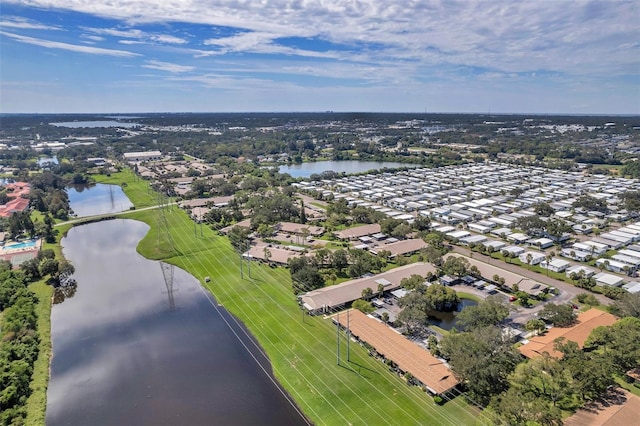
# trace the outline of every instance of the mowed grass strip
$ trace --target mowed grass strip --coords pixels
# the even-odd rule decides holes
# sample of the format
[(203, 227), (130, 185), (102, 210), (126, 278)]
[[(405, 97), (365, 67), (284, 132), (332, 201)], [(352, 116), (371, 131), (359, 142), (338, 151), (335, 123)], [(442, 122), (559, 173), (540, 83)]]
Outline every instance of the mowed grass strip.
[(121, 186), (124, 192), (132, 203), (137, 208), (141, 208), (153, 206), (158, 204), (158, 194), (150, 190), (149, 182), (144, 180), (139, 177), (129, 168), (124, 168), (120, 171), (115, 173), (111, 173), (110, 176), (98, 174), (92, 176), (96, 183), (111, 184)]
[[(288, 270), (281, 268), (274, 269), (252, 262), (250, 280), (245, 263), (245, 278), (241, 280), (239, 270), (239, 257), (233, 250), (226, 237), (219, 236), (209, 228), (194, 228), (193, 223), (183, 211), (173, 208), (128, 213), (126, 217), (142, 220), (151, 226), (151, 230), (139, 244), (138, 251), (149, 258), (165, 260), (188, 271), (203, 283), (205, 275), (212, 278), (206, 286), (223, 306), (243, 322), (269, 356), (275, 376), (314, 423), (331, 425), (356, 424), (430, 424), (453, 425), (474, 424), (479, 412), (460, 397), (442, 406), (435, 405), (430, 397), (417, 387), (407, 386), (403, 379), (388, 371), (385, 366), (368, 355), (366, 350), (355, 343), (351, 342), (351, 362), (346, 361), (346, 341), (342, 334), (341, 365), (336, 365), (336, 331), (330, 320), (319, 317), (303, 317), (293, 295)], [(171, 240), (161, 230), (168, 224)]]

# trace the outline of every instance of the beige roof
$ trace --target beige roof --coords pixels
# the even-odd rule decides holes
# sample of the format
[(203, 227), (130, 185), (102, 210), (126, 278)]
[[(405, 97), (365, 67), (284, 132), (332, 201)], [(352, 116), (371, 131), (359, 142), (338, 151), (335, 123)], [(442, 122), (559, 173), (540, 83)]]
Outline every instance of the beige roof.
[(380, 322), (357, 310), (350, 310), (348, 314), (342, 313), (339, 317), (340, 324), (347, 328), (347, 318), (350, 331), (355, 336), (373, 346), (378, 353), (391, 360), (403, 371), (411, 373), (414, 377), (427, 386), (432, 393), (441, 394), (450, 390), (458, 384), (458, 380), (444, 363), (431, 355), (428, 351), (420, 347)]
[(531, 338), (528, 343), (523, 345), (518, 348), (523, 355), (529, 358), (534, 358), (540, 356), (545, 352), (549, 353), (551, 356), (559, 358), (562, 354), (554, 350), (554, 340), (561, 337), (576, 342), (581, 348), (595, 327), (603, 326), (609, 326), (616, 322), (617, 318), (609, 313), (592, 308), (587, 311), (580, 313), (574, 326), (564, 328), (558, 327), (554, 327), (547, 331), (544, 335)]
[(381, 232), (381, 228), (380, 224), (367, 224), (334, 232), (335, 236), (341, 239), (353, 239)]
[(573, 415), (565, 420), (565, 426), (627, 426), (638, 423), (638, 416), (640, 412), (640, 398), (622, 389), (618, 388), (612, 391), (604, 401), (600, 400), (594, 401), (584, 408), (579, 410)]
[(180, 206), (183, 208), (188, 207), (186, 208), (205, 207), (209, 205), (219, 206), (228, 204), (235, 196), (226, 196), (224, 197), (197, 198), (196, 199), (186, 200), (180, 203)]
[(469, 262), (471, 266), (476, 266), (484, 279), (492, 280), (493, 276), (497, 274), (499, 276), (505, 279), (505, 285), (511, 287), (517, 283), (520, 290), (524, 291), (531, 295), (536, 296), (544, 290), (548, 288), (548, 286), (539, 282), (510, 271), (501, 268), (497, 266), (480, 261), (479, 260), (457, 254), (450, 253), (450, 254), (445, 255), (445, 259), (452, 256), (465, 258)]
[(270, 254), (269, 258), (269, 262), (272, 262), (282, 264), (287, 264), (289, 259), (295, 257), (299, 257), (302, 253), (294, 251), (281, 248), (273, 247), (269, 247), (264, 244), (252, 246), (247, 253), (254, 258), (262, 260), (266, 260), (265, 255), (265, 251), (264, 249), (266, 246)]
[(283, 232), (300, 234), (304, 228), (309, 229), (309, 235), (313, 235), (315, 236), (320, 235), (324, 232), (324, 228), (316, 226), (309, 225), (296, 223), (286, 222), (281, 222), (278, 226), (279, 230)]
[(435, 273), (436, 269), (432, 264), (420, 262), (393, 269), (370, 277), (366, 277), (353, 280), (309, 292), (300, 297), (309, 311), (314, 311), (325, 307), (330, 308), (354, 301), (362, 297), (362, 291), (366, 288), (370, 288), (376, 293), (379, 283), (390, 283), (385, 286), (385, 291), (399, 287), (401, 280), (415, 274), (424, 276), (429, 272)]
[(390, 252), (392, 257), (405, 254), (413, 253), (427, 247), (427, 243), (423, 240), (418, 238), (419, 239), (411, 239), (399, 241), (392, 243), (377, 246), (371, 249), (371, 252), (375, 254), (382, 250), (386, 250)]

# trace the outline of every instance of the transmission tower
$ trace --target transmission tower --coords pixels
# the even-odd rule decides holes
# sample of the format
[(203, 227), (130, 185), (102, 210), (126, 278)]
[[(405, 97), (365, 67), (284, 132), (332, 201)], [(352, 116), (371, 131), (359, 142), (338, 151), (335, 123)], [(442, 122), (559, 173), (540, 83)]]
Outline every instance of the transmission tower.
[(170, 264), (160, 261), (160, 264), (164, 279), (167, 291), (169, 301), (169, 305), (170, 311), (175, 310), (174, 291), (173, 287), (174, 281), (174, 265)]

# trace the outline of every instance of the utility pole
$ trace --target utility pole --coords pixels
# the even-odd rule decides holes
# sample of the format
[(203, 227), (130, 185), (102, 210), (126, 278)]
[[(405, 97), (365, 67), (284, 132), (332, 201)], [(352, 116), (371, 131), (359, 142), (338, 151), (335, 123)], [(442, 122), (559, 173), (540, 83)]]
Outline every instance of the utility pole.
[(340, 326), (339, 317), (339, 313), (338, 311), (336, 324), (337, 336), (337, 365), (340, 365)]
[(350, 317), (350, 312), (348, 309), (347, 314), (347, 360), (349, 363), (350, 359), (350, 335), (351, 337), (350, 328), (350, 321), (349, 323)]

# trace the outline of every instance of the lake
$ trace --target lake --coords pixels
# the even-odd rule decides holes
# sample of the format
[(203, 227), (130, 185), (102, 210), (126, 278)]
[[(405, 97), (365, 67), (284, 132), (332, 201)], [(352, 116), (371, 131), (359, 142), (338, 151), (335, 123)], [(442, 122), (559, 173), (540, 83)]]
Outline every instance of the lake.
[(347, 160), (341, 161), (325, 161), (309, 162), (300, 164), (286, 165), (279, 166), (279, 173), (287, 173), (296, 178), (300, 177), (305, 178), (309, 177), (313, 174), (320, 174), (325, 171), (333, 171), (337, 173), (345, 173), (350, 174), (366, 172), (372, 170), (386, 168), (390, 169), (408, 167), (419, 167), (419, 165), (395, 162), (381, 162), (369, 161)]
[(159, 262), (147, 260), (136, 252), (136, 246), (150, 228), (146, 224), (132, 220), (116, 219), (72, 228), (62, 242), (64, 255), (76, 268), (77, 289), (73, 297), (53, 306), (51, 335), (53, 350), (46, 416), (47, 425), (221, 425), (296, 425), (307, 423), (273, 378), (268, 360), (229, 313), (220, 306), (195, 278), (178, 268), (174, 269), (173, 285), (167, 285)]
[(69, 199), (71, 208), (78, 217), (82, 217), (103, 214), (114, 213), (130, 209), (133, 205), (123, 191), (121, 187), (115, 185), (99, 184), (93, 185), (83, 185), (71, 186), (67, 188), (67, 192)]
[(106, 128), (111, 127), (132, 128), (142, 126), (138, 123), (125, 122), (110, 120), (97, 120), (95, 121), (82, 121), (60, 122), (53, 122), (48, 124), (58, 127), (77, 128)]
[(429, 321), (430, 323), (448, 331), (455, 327), (456, 323), (456, 317), (459, 312), (463, 309), (468, 306), (473, 306), (478, 305), (476, 301), (468, 299), (460, 299), (457, 310), (452, 312), (440, 312), (434, 311), (429, 313)]

